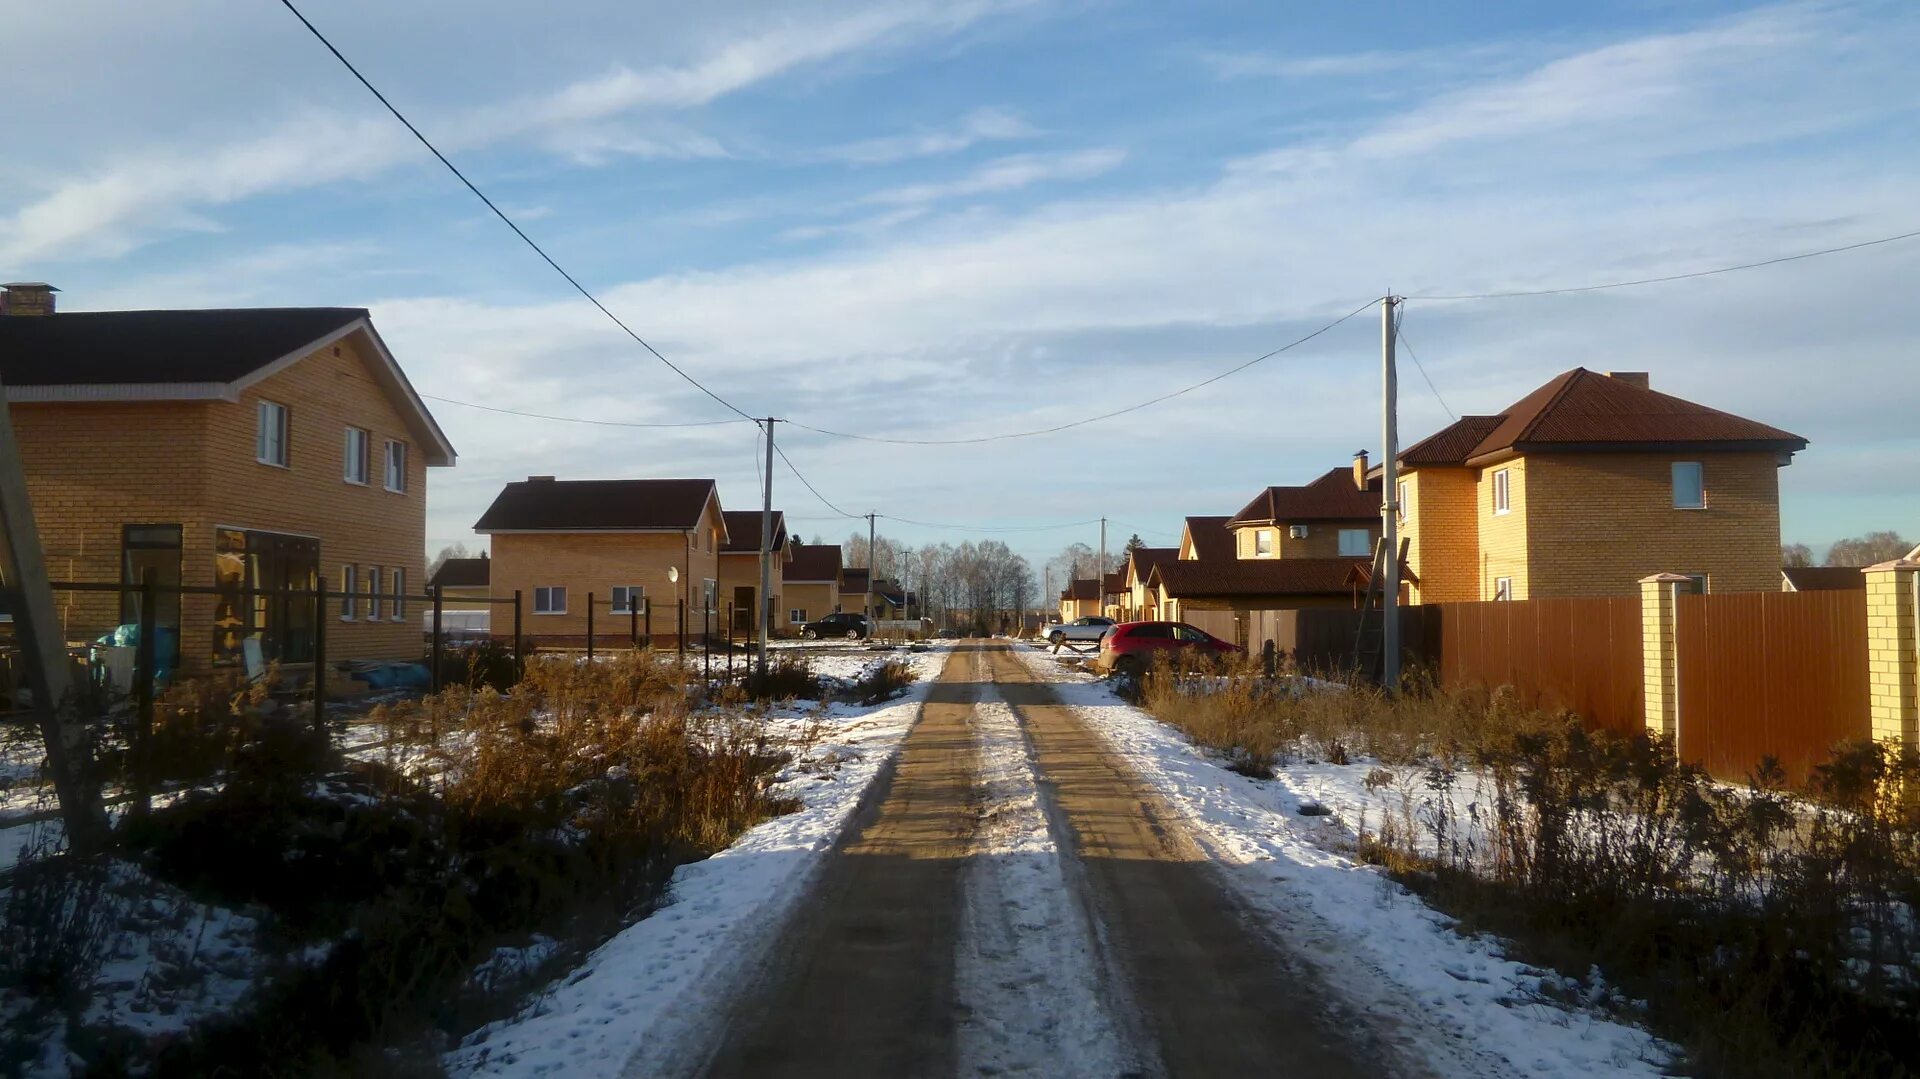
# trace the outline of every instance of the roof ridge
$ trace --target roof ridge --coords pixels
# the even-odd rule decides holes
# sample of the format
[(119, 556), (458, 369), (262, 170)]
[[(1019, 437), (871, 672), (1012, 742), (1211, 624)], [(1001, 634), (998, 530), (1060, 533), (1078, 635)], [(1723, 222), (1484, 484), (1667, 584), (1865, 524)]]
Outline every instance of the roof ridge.
[(1561, 385), (1535, 410), (1533, 414), (1510, 441), (1517, 444), (1529, 437), (1541, 422), (1566, 396), (1575, 384), (1581, 381), (1581, 376), (1593, 374), (1583, 366), (1577, 366), (1555, 378), (1561, 380)]

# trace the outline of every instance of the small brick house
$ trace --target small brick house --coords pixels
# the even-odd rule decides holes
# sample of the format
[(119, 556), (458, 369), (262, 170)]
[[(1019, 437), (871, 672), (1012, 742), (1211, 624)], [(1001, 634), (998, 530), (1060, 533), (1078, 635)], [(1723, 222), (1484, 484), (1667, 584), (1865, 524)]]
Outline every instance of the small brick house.
[(1149, 588), (1149, 582), (1154, 568), (1163, 563), (1176, 560), (1180, 554), (1180, 547), (1146, 547), (1132, 549), (1122, 572), (1126, 575), (1122, 614), (1125, 620), (1141, 620), (1157, 618), (1157, 602)]
[[(721, 547), (719, 561), (719, 598), (732, 620), (732, 633), (735, 640), (754, 640), (754, 598), (760, 587), (760, 551), (762, 543), (763, 515), (759, 510), (725, 511), (724, 516), (728, 538)], [(770, 609), (773, 613), (773, 625), (778, 628), (783, 617), (781, 610), (784, 567), (790, 556), (784, 512), (775, 510), (773, 516), (771, 583), (772, 587)]]
[(1778, 472), (1807, 441), (1783, 430), (1654, 391), (1645, 372), (1600, 373), (1578, 368), (1559, 375), (1498, 415), (1465, 417), (1402, 452), (1399, 498), (1409, 563), (1420, 579), (1411, 589), (1414, 602), (1636, 595), (1640, 578), (1663, 571), (1693, 576), (1702, 592), (1777, 591), (1781, 586)]
[[(422, 654), (420, 621), (405, 596), (423, 591), (426, 468), (452, 466), (456, 453), (361, 308), (293, 308), (56, 313), (50, 286), (13, 283), (0, 298), (0, 365), (49, 574), (56, 580), (134, 583), (149, 569), (160, 587), (159, 618), (183, 669), (242, 668), (255, 644), (261, 659), (296, 666), (314, 658), (313, 602), (262, 594), (253, 590), (312, 589), (317, 580), (356, 596), (325, 605), (328, 656), (343, 659), (412, 659)], [(67, 640), (86, 641), (135, 616), (133, 597), (55, 590)], [(166, 594), (168, 585), (221, 589), (215, 595)]]
[(782, 601), (787, 628), (794, 633), (804, 624), (840, 610), (840, 585), (843, 553), (838, 545), (795, 543), (789, 544), (789, 555), (782, 568)]
[(1072, 580), (1059, 596), (1059, 615), (1062, 622), (1071, 622), (1082, 617), (1101, 615), (1101, 581), (1089, 578)]
[[(523, 633), (537, 643), (572, 645), (585, 643), (591, 596), (597, 634), (612, 642), (626, 637), (636, 616), (656, 643), (678, 641), (683, 629), (688, 640), (704, 636), (709, 604), (714, 609), (712, 632), (724, 633), (724, 603), (719, 594), (719, 551), (729, 538), (715, 483), (712, 479), (561, 480), (548, 475), (507, 484), (473, 527), (491, 539), (491, 587), (495, 596), (522, 595)], [(506, 617), (496, 617), (491, 628), (496, 637), (511, 633)]]
[(491, 560), (485, 553), (476, 557), (449, 557), (432, 573), (427, 582), (430, 593), (440, 595), (443, 610), (476, 610), (491, 611)]

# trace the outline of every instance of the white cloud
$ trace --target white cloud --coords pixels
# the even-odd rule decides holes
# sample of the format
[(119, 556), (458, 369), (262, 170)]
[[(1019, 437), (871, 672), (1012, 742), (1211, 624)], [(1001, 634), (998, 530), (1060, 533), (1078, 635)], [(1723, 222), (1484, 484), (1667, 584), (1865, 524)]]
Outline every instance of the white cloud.
[(916, 206), (950, 199), (1011, 191), (1041, 183), (1089, 179), (1111, 171), (1125, 159), (1125, 152), (1111, 147), (1062, 153), (1015, 155), (994, 160), (954, 180), (902, 186), (872, 193), (862, 198), (862, 202), (881, 205)]
[(1036, 138), (1041, 132), (1017, 114), (998, 108), (981, 108), (948, 127), (862, 140), (822, 151), (820, 157), (861, 165), (887, 164), (915, 158), (945, 155), (959, 152), (984, 142)]

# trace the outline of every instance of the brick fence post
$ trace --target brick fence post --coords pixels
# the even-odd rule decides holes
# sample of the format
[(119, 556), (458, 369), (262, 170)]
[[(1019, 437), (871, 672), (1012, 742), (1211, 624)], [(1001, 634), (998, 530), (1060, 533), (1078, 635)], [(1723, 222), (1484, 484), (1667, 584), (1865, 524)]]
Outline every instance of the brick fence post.
[(1920, 572), (1920, 562), (1894, 560), (1866, 568), (1869, 697), (1872, 737), (1879, 742), (1892, 742), (1903, 749), (1920, 745), (1920, 637), (1916, 633), (1916, 574)]
[(1679, 730), (1677, 651), (1677, 598), (1679, 586), (1690, 580), (1679, 574), (1659, 573), (1640, 580), (1642, 603), (1642, 646), (1644, 689), (1644, 721), (1649, 734), (1678, 740)]

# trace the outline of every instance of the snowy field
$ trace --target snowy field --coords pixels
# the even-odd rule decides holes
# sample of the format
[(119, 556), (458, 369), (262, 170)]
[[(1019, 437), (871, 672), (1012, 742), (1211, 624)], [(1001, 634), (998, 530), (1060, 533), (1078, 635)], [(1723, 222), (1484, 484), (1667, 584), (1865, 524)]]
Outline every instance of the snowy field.
[[(1018, 648), (1019, 657), (1195, 826), (1246, 901), (1269, 916), (1335, 987), (1356, 1002), (1411, 1003), (1428, 1029), (1452, 1037), (1455, 1045), (1434, 1047), (1437, 1067), (1457, 1058), (1461, 1074), (1473, 1074), (1490, 1053), (1517, 1074), (1529, 1076), (1660, 1075), (1673, 1050), (1642, 1030), (1613, 1020), (1597, 1004), (1618, 1005), (1599, 984), (1568, 985), (1558, 974), (1505, 958), (1498, 939), (1457, 933), (1453, 921), (1354, 856), (1357, 831), (1399, 808), (1405, 787), (1369, 790), (1365, 780), (1375, 763), (1282, 765), (1271, 782), (1233, 774), (1203, 748), (1114, 695), (1110, 687), (1036, 649)], [(1597, 1006), (1571, 1010), (1561, 1002), (1573, 996)], [(1330, 813), (1302, 816), (1301, 809), (1316, 803)]]
[(736, 975), (762, 953), (826, 851), (833, 847), (867, 789), (902, 741), (951, 651), (944, 643), (921, 652), (874, 652), (857, 645), (808, 649), (816, 673), (852, 679), (871, 664), (895, 657), (911, 664), (917, 679), (905, 696), (874, 708), (845, 705), (777, 710), (769, 719), (775, 736), (795, 746), (796, 758), (781, 775), (773, 794), (800, 798), (804, 808), (751, 829), (718, 856), (677, 869), (665, 901), (654, 913), (612, 938), (569, 975), (529, 1002), (517, 1016), (477, 1030), (443, 1060), (453, 1076), (598, 1076), (654, 1074), (679, 1046), (696, 1042), (723, 1011)]

